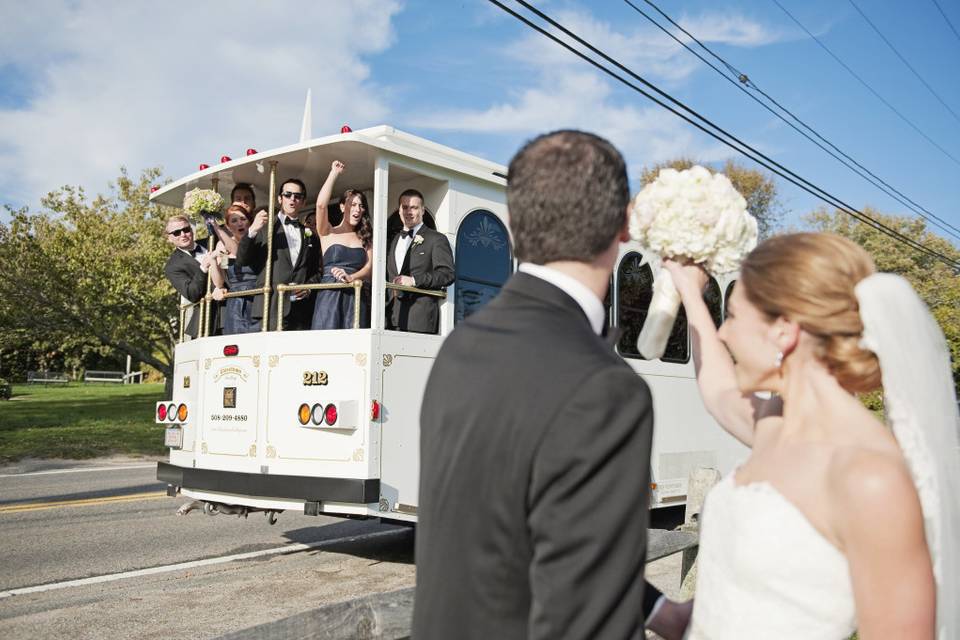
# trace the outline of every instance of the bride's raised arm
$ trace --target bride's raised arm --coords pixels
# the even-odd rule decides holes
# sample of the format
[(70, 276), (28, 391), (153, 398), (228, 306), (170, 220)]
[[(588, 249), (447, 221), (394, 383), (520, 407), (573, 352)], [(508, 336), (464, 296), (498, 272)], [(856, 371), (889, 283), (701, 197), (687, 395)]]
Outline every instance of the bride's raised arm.
[(317, 232), (319, 236), (324, 236), (330, 234), (332, 228), (329, 221), (328, 211), (328, 207), (336, 180), (343, 171), (345, 166), (341, 161), (333, 160), (330, 171), (325, 181), (318, 194), (316, 204), (316, 220)]
[(692, 335), (693, 355), (698, 384), (705, 407), (721, 426), (744, 444), (752, 446), (756, 422), (766, 416), (779, 414), (781, 409), (779, 400), (762, 400), (751, 394), (743, 394), (738, 387), (734, 363), (729, 352), (719, 338), (716, 326), (701, 295), (709, 277), (702, 267), (695, 265), (684, 265), (671, 260), (664, 260), (664, 267), (669, 271), (680, 294)]

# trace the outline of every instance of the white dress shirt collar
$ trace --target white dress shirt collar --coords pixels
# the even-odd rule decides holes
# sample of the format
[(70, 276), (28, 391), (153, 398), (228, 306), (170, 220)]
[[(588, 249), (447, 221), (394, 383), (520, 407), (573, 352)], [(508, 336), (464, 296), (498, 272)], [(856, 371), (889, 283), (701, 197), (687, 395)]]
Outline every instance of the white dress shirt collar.
[(603, 328), (606, 320), (606, 313), (602, 302), (593, 291), (577, 279), (550, 267), (524, 262), (519, 265), (518, 271), (541, 279), (559, 288), (576, 301), (588, 319), (593, 330), (598, 335), (602, 335)]

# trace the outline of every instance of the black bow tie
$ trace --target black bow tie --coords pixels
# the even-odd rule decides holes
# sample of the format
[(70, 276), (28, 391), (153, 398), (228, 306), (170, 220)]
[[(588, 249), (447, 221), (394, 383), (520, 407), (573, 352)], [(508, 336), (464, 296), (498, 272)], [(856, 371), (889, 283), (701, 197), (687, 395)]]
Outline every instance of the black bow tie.
[(414, 233), (413, 229), (409, 230), (402, 230), (400, 233), (401, 238), (406, 238), (413, 237)]
[(206, 253), (205, 247), (204, 249), (198, 242), (190, 252), (192, 256), (202, 255), (202, 254)]
[(286, 225), (294, 225), (299, 226), (299, 222), (298, 219), (294, 218), (290, 218), (285, 216), (282, 222)]

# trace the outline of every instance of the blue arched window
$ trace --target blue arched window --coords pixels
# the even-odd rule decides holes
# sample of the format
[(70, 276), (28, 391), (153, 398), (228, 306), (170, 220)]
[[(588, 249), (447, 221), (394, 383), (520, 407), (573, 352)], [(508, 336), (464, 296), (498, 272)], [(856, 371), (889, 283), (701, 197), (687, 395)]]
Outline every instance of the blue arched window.
[(495, 297), (512, 272), (513, 267), (510, 240), (505, 226), (492, 212), (485, 210), (476, 210), (467, 215), (462, 222), (457, 234), (455, 265), (456, 276), (455, 287), (455, 323), (465, 319)]

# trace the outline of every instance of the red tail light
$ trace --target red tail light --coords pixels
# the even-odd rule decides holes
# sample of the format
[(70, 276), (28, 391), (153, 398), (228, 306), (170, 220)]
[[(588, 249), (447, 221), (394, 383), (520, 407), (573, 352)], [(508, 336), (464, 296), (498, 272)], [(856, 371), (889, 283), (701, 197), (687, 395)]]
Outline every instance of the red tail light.
[(223, 356), (236, 356), (239, 351), (238, 345), (226, 345), (223, 349)]
[(167, 406), (163, 404), (157, 405), (157, 418), (160, 422), (166, 420), (167, 412)]
[(379, 403), (373, 399), (371, 409), (371, 419), (375, 421), (379, 419), (380, 413), (380, 407)]
[(331, 426), (336, 423), (338, 416), (337, 409), (334, 404), (328, 404), (324, 411), (324, 419), (327, 425)]

